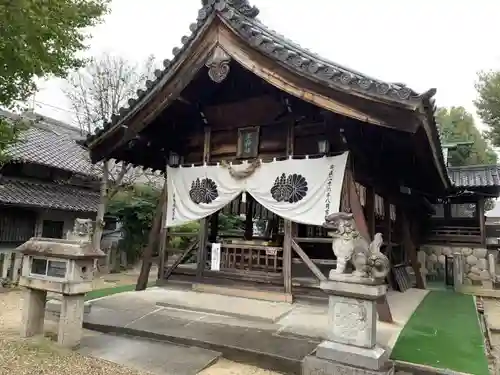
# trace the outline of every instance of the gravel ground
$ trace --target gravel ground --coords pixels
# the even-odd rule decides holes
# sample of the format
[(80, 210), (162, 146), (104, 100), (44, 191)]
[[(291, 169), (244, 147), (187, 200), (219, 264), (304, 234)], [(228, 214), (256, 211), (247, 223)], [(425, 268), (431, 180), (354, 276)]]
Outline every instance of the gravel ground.
[[(0, 375), (109, 375), (152, 375), (148, 373), (130, 369), (117, 364), (90, 357), (86, 357), (74, 352), (60, 348), (47, 338), (38, 338), (27, 340), (20, 339), (19, 334), (21, 319), (21, 291), (0, 292)], [(200, 375), (278, 375), (277, 373), (250, 366), (239, 364), (225, 360), (220, 360), (214, 365), (200, 373)], [(135, 283), (135, 275), (107, 275), (97, 279), (94, 284), (96, 288), (108, 287)], [(56, 330), (56, 324), (45, 321), (46, 337), (54, 337)]]

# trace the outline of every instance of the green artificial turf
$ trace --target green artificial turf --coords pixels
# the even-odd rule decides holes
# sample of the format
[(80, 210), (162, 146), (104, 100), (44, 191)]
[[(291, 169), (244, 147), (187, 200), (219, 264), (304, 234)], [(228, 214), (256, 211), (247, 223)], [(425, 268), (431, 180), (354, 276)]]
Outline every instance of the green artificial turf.
[[(135, 290), (135, 284), (131, 284), (133, 285), (124, 285), (120, 286), (101, 289), (96, 289), (89, 292), (85, 295), (85, 300), (93, 300), (93, 299), (105, 297), (124, 292), (133, 291)], [(148, 282), (148, 287), (154, 286), (156, 282), (150, 282), (149, 284)]]
[(489, 375), (488, 362), (485, 354), (483, 336), (479, 322), (475, 304), (472, 296), (442, 291), (431, 291), (418, 307), (402, 331), (395, 345), (391, 355), (391, 359), (398, 360), (477, 375)]

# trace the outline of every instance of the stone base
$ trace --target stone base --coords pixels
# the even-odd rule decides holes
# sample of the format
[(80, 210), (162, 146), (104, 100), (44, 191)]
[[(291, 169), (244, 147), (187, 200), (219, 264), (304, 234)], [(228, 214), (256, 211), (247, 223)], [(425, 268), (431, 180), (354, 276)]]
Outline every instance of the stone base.
[(340, 374), (345, 375), (394, 375), (394, 365), (387, 361), (386, 366), (379, 370), (374, 370), (343, 364), (311, 355), (306, 357), (305, 357), (302, 363), (302, 375), (336, 375)]
[[(60, 317), (61, 309), (61, 300), (52, 299), (46, 302), (46, 312), (58, 318)], [(84, 305), (84, 314), (89, 314), (91, 311), (91, 305), (89, 302), (85, 302)]]
[(388, 362), (388, 354), (386, 350), (378, 346), (371, 348), (363, 348), (330, 341), (324, 341), (316, 348), (316, 357), (326, 360), (369, 369), (378, 370), (382, 368)]

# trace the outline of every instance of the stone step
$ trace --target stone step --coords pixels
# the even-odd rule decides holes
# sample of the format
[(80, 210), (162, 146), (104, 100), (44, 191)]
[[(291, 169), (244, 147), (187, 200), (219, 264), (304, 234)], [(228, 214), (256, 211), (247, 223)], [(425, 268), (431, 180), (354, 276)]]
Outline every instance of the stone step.
[(84, 355), (102, 359), (132, 368), (136, 370), (143, 371), (156, 375), (195, 375), (217, 361), (221, 356), (220, 352), (189, 346), (176, 345), (171, 343), (166, 342), (152, 341), (140, 338), (124, 337), (104, 334), (94, 335), (86, 335), (82, 340), (78, 352)]

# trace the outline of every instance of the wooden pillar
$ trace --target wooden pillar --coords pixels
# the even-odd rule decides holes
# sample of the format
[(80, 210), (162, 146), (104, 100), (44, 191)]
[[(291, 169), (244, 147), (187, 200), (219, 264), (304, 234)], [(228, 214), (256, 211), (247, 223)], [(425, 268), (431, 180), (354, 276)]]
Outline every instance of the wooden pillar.
[(390, 214), (391, 208), (391, 203), (387, 195), (384, 199), (384, 228), (386, 232), (384, 235), (384, 242), (386, 242), (386, 255), (392, 263), (392, 242), (393, 244), (392, 235), (392, 222)]
[(366, 196), (365, 205), (366, 223), (367, 221), (368, 233), (372, 239), (375, 234), (375, 195), (373, 187), (365, 187)]
[[(199, 239), (199, 246), (197, 256), (197, 266), (196, 279), (201, 279), (202, 278), (207, 256), (207, 243), (209, 219), (205, 218), (200, 220)], [(204, 141), (203, 162), (210, 162), (210, 153), (211, 133), (211, 129), (209, 126), (205, 126), (204, 133)]]
[(284, 289), (286, 294), (292, 294), (292, 286), (291, 263), (292, 239), (292, 222), (289, 220), (284, 220), (284, 231), (283, 254), (283, 267)]
[(485, 248), (486, 246), (486, 237), (485, 216), (485, 200), (486, 199), (483, 198), (479, 199), (477, 205), (477, 209), (476, 211), (478, 216), (480, 228), (481, 242), (481, 243)]
[(417, 253), (417, 249), (413, 239), (411, 223), (407, 214), (402, 210), (400, 210), (401, 217), (402, 223), (402, 231), (403, 239), (404, 251), (406, 251), (410, 259), (411, 264), (416, 277), (416, 284), (417, 288), (421, 289), (425, 289), (425, 283), (422, 276), (421, 271), (421, 266), (418, 261)]
[[(347, 185), (349, 197), (349, 204), (355, 220), (356, 227), (360, 234), (370, 243), (372, 238), (370, 235), (366, 219), (364, 214), (359, 196), (356, 190), (354, 178), (350, 169), (346, 170), (345, 182)], [(393, 322), (392, 314), (386, 296), (381, 299), (377, 300), (377, 310), (380, 321), (391, 323)]]
[[(284, 229), (283, 252), (283, 274), (284, 288), (285, 294), (292, 294), (292, 273), (291, 269), (292, 265), (292, 225), (293, 223), (289, 220), (284, 220)], [(295, 120), (288, 122), (286, 146), (288, 156), (293, 155), (294, 151), (294, 132)]]
[(356, 190), (355, 182), (351, 170), (347, 168), (346, 172), (345, 181), (347, 184), (349, 204), (352, 213), (355, 221), (356, 227), (360, 234), (369, 242), (371, 241), (371, 238), (368, 227), (359, 196)]
[(160, 226), (159, 245), (159, 257), (158, 276), (158, 280), (162, 280), (164, 277), (166, 264), (168, 260), (168, 245), (167, 247), (168, 239), (167, 217), (168, 199), (167, 172), (165, 171), (165, 178), (164, 187), (162, 193), (162, 202), (163, 200), (161, 227)]
[(245, 225), (244, 236), (245, 240), (251, 240), (253, 236), (253, 216), (254, 212), (255, 202), (254, 198), (250, 195), (246, 193), (246, 207), (245, 212), (246, 210)]
[(209, 237), (208, 237), (210, 242), (215, 242), (217, 238), (218, 234), (219, 215), (221, 211), (217, 211), (217, 212), (210, 216), (210, 230)]

